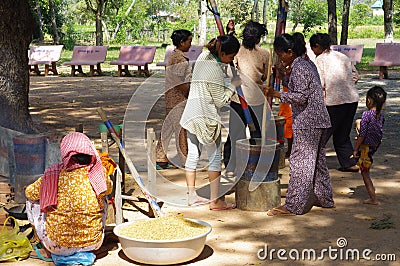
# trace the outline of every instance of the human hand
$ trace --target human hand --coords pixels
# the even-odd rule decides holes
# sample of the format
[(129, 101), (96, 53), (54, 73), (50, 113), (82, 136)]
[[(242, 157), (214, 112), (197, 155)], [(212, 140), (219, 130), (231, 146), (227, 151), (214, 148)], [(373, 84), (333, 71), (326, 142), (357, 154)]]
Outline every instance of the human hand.
[(235, 87), (237, 87), (241, 86), (242, 82), (239, 76), (235, 76), (237, 77), (233, 77), (231, 80), (231, 84)]
[(351, 158), (359, 158), (358, 151), (356, 150), (354, 150), (352, 155)]
[(262, 89), (263, 93), (265, 96), (266, 97), (275, 97), (279, 98), (280, 97), (280, 93), (273, 88), (274, 87), (268, 86), (264, 86)]

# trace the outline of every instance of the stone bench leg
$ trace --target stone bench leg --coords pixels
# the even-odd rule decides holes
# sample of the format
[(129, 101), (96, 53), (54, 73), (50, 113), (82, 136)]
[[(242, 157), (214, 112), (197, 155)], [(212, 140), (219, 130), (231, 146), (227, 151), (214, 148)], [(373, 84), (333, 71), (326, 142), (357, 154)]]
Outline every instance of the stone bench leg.
[(51, 63), (51, 69), (49, 64), (45, 64), (45, 75), (46, 77), (49, 73), (49, 71), (53, 72), (54, 75), (58, 75), (57, 69), (56, 67), (56, 63), (54, 62)]
[(380, 66), (379, 73), (379, 79), (382, 80), (383, 78), (386, 79), (388, 78), (388, 73), (387, 66)]
[(34, 65), (30, 66), (30, 70), (29, 68), (30, 71), (36, 73), (34, 74), (40, 75), (41, 71), (39, 69), (38, 65)]

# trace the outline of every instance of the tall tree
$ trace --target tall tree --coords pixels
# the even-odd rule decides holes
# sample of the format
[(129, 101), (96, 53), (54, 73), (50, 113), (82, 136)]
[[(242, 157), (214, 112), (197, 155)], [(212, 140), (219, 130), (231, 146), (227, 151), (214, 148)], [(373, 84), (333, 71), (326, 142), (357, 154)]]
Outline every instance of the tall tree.
[[(268, 23), (267, 19), (268, 13), (267, 14), (268, 10), (267, 12), (268, 4), (268, 0), (264, 0), (263, 7), (263, 14), (262, 12), (263, 19), (263, 23), (267, 28)], [(267, 40), (267, 35), (268, 34), (264, 35), (263, 40), (264, 44)]]
[(340, 43), (341, 45), (345, 45), (347, 44), (348, 34), (349, 19), (350, 5), (351, 0), (344, 0), (342, 18), (342, 29)]
[(336, 0), (328, 0), (328, 33), (330, 36), (332, 40), (333, 44), (337, 44), (337, 23), (336, 4)]
[(198, 9), (199, 15), (199, 38), (198, 43), (199, 45), (203, 45), (206, 44), (207, 23), (207, 1), (205, 0), (200, 0), (199, 3), (199, 11)]
[(0, 115), (0, 126), (26, 133), (34, 133), (35, 131), (32, 119), (29, 112), (29, 72), (27, 68), (28, 62), (27, 51), (32, 38), (32, 33), (34, 24), (34, 20), (29, 5), (29, 0), (1, 0), (0, 9)]
[(258, 0), (254, 0), (254, 4), (251, 12), (251, 20), (259, 22), (258, 21)]
[(384, 28), (385, 38), (385, 42), (393, 42), (393, 1), (391, 0), (384, 0), (383, 2), (384, 18)]
[(123, 18), (117, 24), (111, 38), (112, 39), (114, 40), (117, 34), (121, 28), (122, 27), (123, 27), (125, 20), (124, 22), (125, 17), (127, 17), (129, 15), (133, 8), (135, 4), (136, 0), (132, 0), (131, 3), (125, 13)]
[(305, 0), (292, 0), (290, 3), (290, 10), (292, 11), (292, 15), (293, 23), (292, 31), (295, 32), (297, 27), (301, 20), (302, 16), (302, 8), (305, 8), (304, 1)]
[(43, 21), (43, 15), (42, 17), (41, 7), (39, 1), (40, 0), (36, 0), (36, 4), (35, 6), (37, 14), (37, 16), (39, 27), (39, 40), (41, 43), (44, 39)]
[(102, 21), (102, 17), (105, 11), (107, 0), (85, 0), (88, 9), (95, 15), (96, 35), (96, 45), (101, 46), (103, 45), (103, 32)]
[(58, 33), (58, 28), (56, 18), (56, 14), (55, 10), (54, 1), (53, 0), (49, 0), (49, 7), (50, 17), (51, 21), (52, 29), (53, 40), (54, 44), (59, 44), (60, 42), (60, 37)]

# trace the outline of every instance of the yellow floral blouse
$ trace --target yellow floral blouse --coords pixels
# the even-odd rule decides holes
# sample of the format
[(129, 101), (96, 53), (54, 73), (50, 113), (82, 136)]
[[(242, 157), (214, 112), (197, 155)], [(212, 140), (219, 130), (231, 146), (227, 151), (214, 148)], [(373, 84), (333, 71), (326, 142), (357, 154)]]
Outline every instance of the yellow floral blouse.
[[(46, 225), (46, 232), (49, 238), (61, 246), (68, 247), (85, 247), (95, 244), (102, 239), (103, 230), (102, 229), (102, 218), (104, 207), (104, 196), (110, 194), (112, 190), (112, 182), (107, 177), (107, 191), (97, 197), (91, 186), (88, 176), (88, 168), (84, 167), (69, 172), (62, 170), (59, 176), (58, 187), (58, 205), (54, 210), (47, 212)], [(42, 177), (37, 180), (26, 188), (26, 196), (29, 200), (36, 201), (40, 200), (39, 195)]]

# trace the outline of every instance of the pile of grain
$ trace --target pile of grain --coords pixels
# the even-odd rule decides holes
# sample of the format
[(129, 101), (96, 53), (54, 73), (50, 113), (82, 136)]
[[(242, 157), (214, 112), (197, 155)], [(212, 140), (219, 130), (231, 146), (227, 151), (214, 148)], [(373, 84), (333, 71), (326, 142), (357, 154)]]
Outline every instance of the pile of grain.
[(192, 238), (203, 234), (209, 231), (209, 227), (200, 224), (180, 217), (172, 216), (166, 216), (153, 219), (145, 220), (140, 220), (133, 223), (129, 225), (122, 227), (118, 232), (119, 235), (137, 239), (146, 240), (176, 240), (181, 239)]

